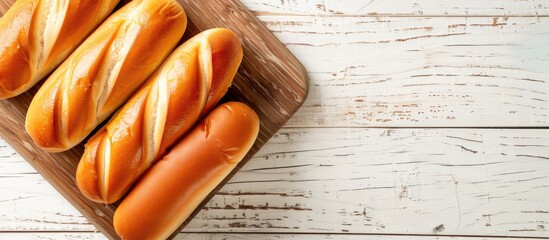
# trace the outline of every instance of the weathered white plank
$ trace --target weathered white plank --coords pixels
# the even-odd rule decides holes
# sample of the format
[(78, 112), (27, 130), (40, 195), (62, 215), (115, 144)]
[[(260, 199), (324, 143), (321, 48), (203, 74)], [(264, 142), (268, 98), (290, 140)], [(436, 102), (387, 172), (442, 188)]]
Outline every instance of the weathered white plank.
[[(196, 234), (181, 234), (175, 239), (184, 240), (255, 240), (301, 240), (305, 239), (328, 240), (351, 240), (368, 239), (391, 240), (406, 240), (410, 239), (437, 240), (468, 240), (472, 238), (464, 237), (449, 237), (427, 236), (397, 236), (375, 235), (365, 235), (361, 236), (340, 234), (336, 235), (319, 235), (297, 234), (221, 234)], [(494, 238), (474, 238), (476, 239), (495, 240)]]
[(97, 232), (72, 232), (68, 231), (64, 233), (40, 232), (22, 232), (12, 233), (0, 232), (0, 239), (11, 240), (104, 240), (108, 239), (102, 234)]
[(432, 233), (439, 231), (445, 234), (547, 236), (546, 226), (549, 221), (549, 195), (545, 193), (549, 187), (549, 130), (418, 130), (314, 129), (285, 129), (223, 189), (193, 221), (188, 230), (210, 228), (214, 231), (238, 228), (245, 230), (269, 229), (269, 231), (332, 232)]
[[(549, 237), (549, 211), (549, 130), (411, 129), (398, 130), (349, 128), (305, 129), (285, 128), (254, 157), (191, 222), (184, 230), (192, 232), (285, 232), (308, 233), (381, 233)], [(53, 190), (40, 190), (45, 184), (29, 186), (33, 181), (33, 175), (16, 173), (24, 169), (3, 167), (1, 191), (7, 198), (0, 202), (0, 231), (53, 230), (94, 230), (62, 201), (43, 196)], [(27, 195), (29, 199), (17, 199)]]
[[(306, 239), (329, 240), (356, 240), (368, 238), (368, 239), (391, 240), (404, 240), (413, 239), (436, 240), (467, 240), (472, 239), (467, 237), (426, 236), (397, 236), (375, 235), (358, 236), (356, 235), (319, 235), (297, 234), (248, 234), (244, 233), (240, 234), (217, 234), (213, 233), (209, 234), (191, 233), (183, 233), (174, 238), (174, 240), (297, 240)], [(0, 233), (0, 239), (34, 240), (91, 240), (108, 239), (99, 233), (73, 233), (70, 232), (66, 233)], [(477, 240), (494, 240), (499, 238), (474, 238)]]
[(480, 1), (474, 0), (423, 0), (419, 1), (399, 0), (384, 1), (380, 0), (360, 0), (356, 1), (342, 0), (285, 0), (281, 1), (259, 0), (243, 0), (242, 2), (250, 9), (254, 11), (259, 15), (286, 14), (315, 15), (340, 15), (361, 16), (384, 15), (396, 15), (423, 16), (427, 15), (448, 16), (462, 15), (466, 16), (491, 15), (501, 15), (505, 16), (518, 15), (522, 16), (527, 15), (537, 16), (542, 15), (549, 15), (549, 3), (544, 0), (484, 0)]
[(277, 35), (304, 64), (311, 78), (308, 100), (287, 126), (300, 127), (348, 127), (365, 126), (388, 127), (484, 127), (549, 126), (549, 18), (523, 18), (459, 17), (437, 18), (367, 17), (362, 18), (291, 16), (265, 16), (260, 18)]
[(41, 176), (19, 155), (2, 139), (0, 139), (0, 231), (60, 231), (64, 230), (71, 231), (92, 231), (96, 229), (71, 205)]
[(38, 173), (16, 175), (10, 174), (1, 176), (0, 191), (0, 231), (92, 231), (96, 229), (46, 181), (39, 175)]

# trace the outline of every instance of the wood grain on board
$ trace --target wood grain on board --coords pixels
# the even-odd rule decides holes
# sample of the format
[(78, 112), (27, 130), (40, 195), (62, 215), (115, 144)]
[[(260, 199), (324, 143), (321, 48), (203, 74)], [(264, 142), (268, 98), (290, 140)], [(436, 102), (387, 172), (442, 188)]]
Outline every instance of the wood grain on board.
[[(294, 113), (306, 98), (308, 85), (306, 72), (299, 62), (271, 32), (267, 29), (237, 0), (200, 1), (180, 0), (181, 5), (185, 8), (189, 21), (186, 37), (207, 29), (217, 27), (225, 27), (234, 31), (242, 40), (245, 55), (240, 69), (234, 81), (227, 98), (244, 102), (251, 106), (260, 116), (261, 127), (258, 139), (247, 156), (231, 175), (239, 169)], [(117, 238), (112, 225), (112, 219), (116, 204), (110, 205), (97, 204), (87, 200), (79, 192), (75, 184), (75, 175), (76, 167), (83, 150), (82, 144), (69, 151), (59, 154), (50, 154), (38, 149), (24, 131), (25, 114), (33, 95), (36, 91), (36, 88), (18, 97), (7, 100), (0, 101), (0, 136), (4, 139), (35, 168), (66, 198), (86, 217), (99, 229), (110, 238)], [(0, 6), (0, 12), (5, 13), (14, 0), (2, 0)]]
[[(421, 234), (491, 236), (546, 237), (549, 226), (549, 195), (545, 194), (549, 189), (549, 129), (507, 129), (503, 130), (459, 129), (438, 129), (284, 128), (210, 200), (182, 232), (224, 233), (232, 231), (270, 233), (339, 234)], [(74, 210), (64, 208), (67, 204), (54, 196), (48, 195), (50, 187), (37, 175), (27, 174), (31, 169), (20, 159), (3, 156), (0, 160), (12, 160), (11, 164), (0, 170), (0, 175), (7, 181), (0, 191), (7, 193), (0, 203), (0, 209), (13, 209), (0, 217), (4, 225), (0, 231), (21, 231), (32, 229), (39, 231), (60, 231), (67, 228), (76, 231), (92, 231), (93, 227)], [(34, 185), (40, 185), (42, 190), (32, 190)], [(3, 151), (2, 155), (13, 155), (8, 151)], [(18, 188), (29, 189), (24, 194)]]

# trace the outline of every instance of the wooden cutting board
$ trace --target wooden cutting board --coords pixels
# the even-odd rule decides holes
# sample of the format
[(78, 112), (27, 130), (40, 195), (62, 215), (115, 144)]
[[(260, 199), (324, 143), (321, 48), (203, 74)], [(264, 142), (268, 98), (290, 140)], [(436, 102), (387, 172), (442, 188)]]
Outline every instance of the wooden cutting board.
[[(308, 78), (305, 70), (299, 62), (271, 32), (237, 0), (179, 0), (187, 13), (189, 24), (184, 39), (206, 29), (217, 27), (225, 27), (234, 31), (242, 40), (244, 51), (244, 59), (233, 84), (224, 100), (238, 100), (246, 103), (256, 110), (261, 120), (261, 130), (257, 141), (250, 152), (237, 168), (229, 176), (202, 204), (202, 207), (225, 182), (233, 176), (260, 148), (267, 141), (278, 131), (297, 110), (306, 98), (308, 87)], [(118, 239), (112, 225), (112, 220), (117, 204), (107, 205), (94, 203), (84, 198), (79, 192), (75, 184), (75, 174), (77, 165), (84, 148), (82, 144), (67, 152), (55, 154), (45, 152), (37, 148), (24, 130), (25, 115), (29, 104), (38, 87), (38, 86), (16, 98), (0, 101), (0, 135), (19, 153), (72, 204), (100, 230), (111, 239)], [(0, 0), (0, 11), (2, 16), (16, 0)], [(192, 215), (194, 216), (200, 208)]]

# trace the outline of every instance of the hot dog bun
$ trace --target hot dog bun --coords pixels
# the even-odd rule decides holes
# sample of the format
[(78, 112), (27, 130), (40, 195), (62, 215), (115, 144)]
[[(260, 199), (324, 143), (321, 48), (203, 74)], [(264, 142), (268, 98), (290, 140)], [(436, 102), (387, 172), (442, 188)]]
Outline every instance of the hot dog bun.
[(200, 117), (206, 114), (225, 94), (237, 71), (243, 56), (242, 48), (236, 35), (227, 29), (220, 28), (208, 30), (194, 37), (175, 50), (165, 62), (151, 77), (147, 82), (119, 111), (104, 128), (98, 131), (88, 142), (84, 153), (78, 166), (76, 178), (79, 189), (90, 200), (103, 203), (112, 203), (121, 198), (138, 178), (190, 129)]
[(115, 0), (53, 0), (49, 1), (27, 0), (17, 0), (0, 20), (0, 100), (18, 95), (28, 90), (58, 66), (111, 12), (119, 1)]
[(100, 123), (115, 111), (153, 72), (173, 49), (182, 36), (186, 26), (186, 18), (183, 8), (176, 0), (133, 0), (111, 16), (52, 74), (40, 89), (30, 104), (26, 120), (26, 130), (37, 145), (45, 150), (56, 152), (67, 150), (79, 143)]
[(117, 233), (122, 239), (165, 239), (176, 230), (204, 199), (234, 168), (244, 157), (254, 143), (259, 131), (259, 119), (253, 110), (243, 103), (230, 102), (220, 106), (215, 109), (164, 157), (149, 170), (121, 203), (114, 214), (114, 226)]

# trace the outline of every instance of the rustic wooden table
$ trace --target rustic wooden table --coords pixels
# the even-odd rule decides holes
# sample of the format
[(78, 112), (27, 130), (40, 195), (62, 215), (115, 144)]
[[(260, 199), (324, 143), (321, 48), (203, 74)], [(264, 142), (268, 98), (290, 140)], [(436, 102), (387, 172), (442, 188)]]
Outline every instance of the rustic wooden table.
[[(183, 231), (179, 239), (362, 239), (366, 236), (378, 239), (436, 239), (517, 237), (549, 238), (549, 71), (549, 2), (545, 0), (460, 0), (376, 1), (316, 0), (292, 1), (244, 0), (245, 5), (257, 15), (305, 65), (311, 78), (309, 97), (302, 108), (290, 121), (205, 207)], [(100, 239), (105, 238), (16, 153), (0, 139), (0, 239)]]

